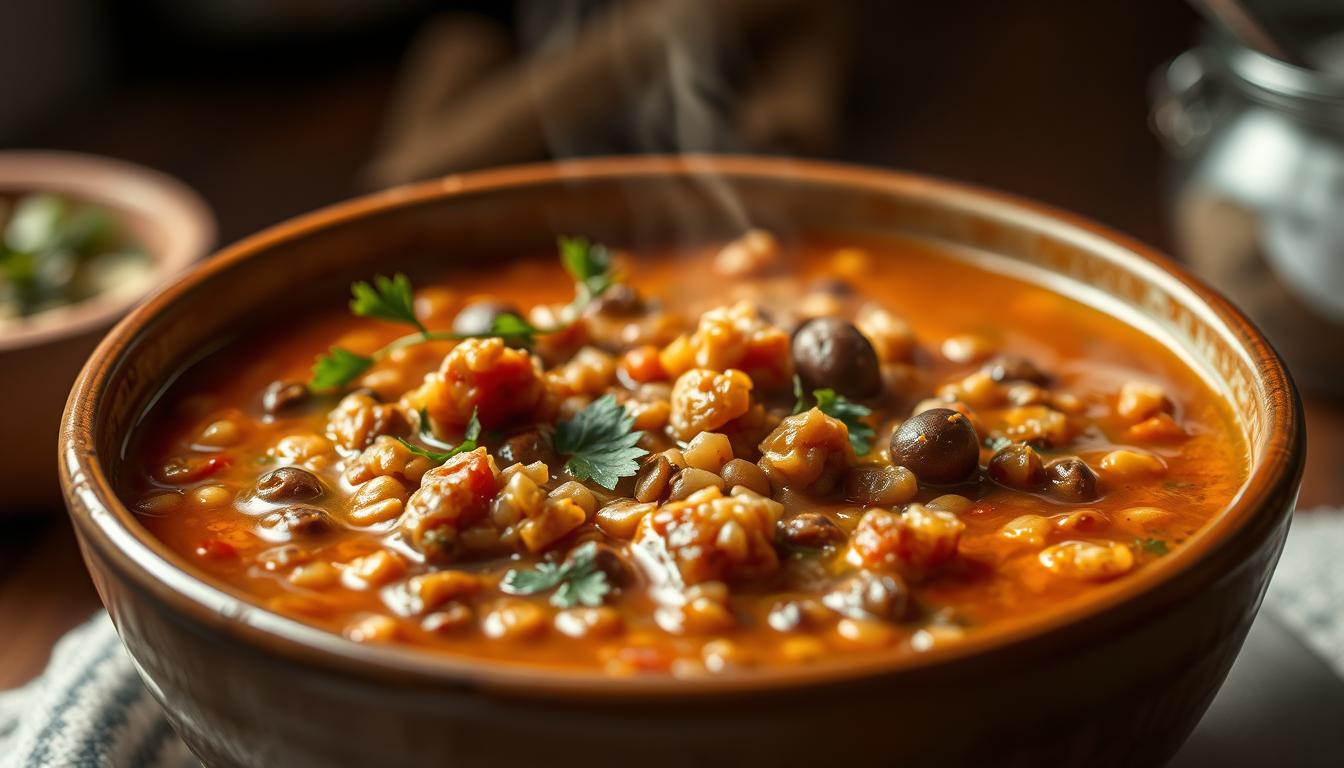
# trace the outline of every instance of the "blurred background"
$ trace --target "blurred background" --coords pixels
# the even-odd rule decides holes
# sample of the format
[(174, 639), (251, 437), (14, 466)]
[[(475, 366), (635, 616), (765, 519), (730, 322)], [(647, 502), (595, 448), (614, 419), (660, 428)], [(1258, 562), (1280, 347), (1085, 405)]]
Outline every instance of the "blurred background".
[[(1190, 5), (1175, 0), (865, 1), (810, 3), (799, 0), (545, 0), (438, 2), (415, 0), (2, 0), (0, 15), (0, 149), (65, 149), (129, 160), (169, 174), (198, 191), (213, 212), (221, 246), (293, 215), (373, 189), (470, 169), (552, 158), (635, 152), (752, 152), (826, 158), (936, 174), (1032, 197), (1101, 222), (1184, 259), (1249, 311), (1287, 356), (1308, 398), (1311, 449), (1302, 507), (1344, 502), (1344, 475), (1334, 463), (1344, 447), (1344, 256), (1344, 221), (1334, 215), (1344, 195), (1344, 44), (1344, 5), (1336, 0), (1265, 0), (1250, 4), (1305, 68), (1285, 68), (1210, 32)], [(36, 672), (52, 639), (97, 606), (62, 518), (46, 515), (9, 522), (0, 541), (0, 617), (23, 615), (0, 665), (0, 689)]]
[(200, 191), (216, 212), (225, 243), (279, 220), (375, 187), (455, 171), (552, 156), (641, 151), (764, 151), (827, 157), (925, 171), (1000, 187), (1076, 210), (1151, 241), (1166, 241), (1161, 188), (1162, 149), (1146, 125), (1150, 73), (1196, 40), (1196, 14), (1181, 2), (1154, 0), (912, 3), (888, 0), (817, 4), (791, 0), (616, 2), (589, 1), (259, 0), (6, 0), (0, 7), (0, 136), (5, 148), (65, 148), (130, 159), (170, 173)]

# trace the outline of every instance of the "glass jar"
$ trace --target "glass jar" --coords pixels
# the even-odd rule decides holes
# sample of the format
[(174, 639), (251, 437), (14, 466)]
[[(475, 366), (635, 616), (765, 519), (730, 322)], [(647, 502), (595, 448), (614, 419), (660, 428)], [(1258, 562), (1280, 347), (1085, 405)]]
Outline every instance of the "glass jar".
[(1319, 71), (1296, 67), (1219, 37), (1178, 57), (1154, 77), (1151, 123), (1172, 156), (1173, 184), (1171, 208), (1177, 253), (1197, 272), (1249, 314), (1286, 359), (1301, 389), (1344, 397), (1344, 36), (1312, 47)]

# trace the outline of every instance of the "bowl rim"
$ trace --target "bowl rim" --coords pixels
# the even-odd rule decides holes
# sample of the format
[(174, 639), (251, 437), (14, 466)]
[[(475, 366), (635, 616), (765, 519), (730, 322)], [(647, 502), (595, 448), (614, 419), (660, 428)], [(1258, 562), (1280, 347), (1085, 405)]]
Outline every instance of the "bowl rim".
[[(1061, 642), (1068, 632), (1143, 616), (1184, 596), (1165, 594), (1161, 586), (1192, 588), (1197, 577), (1209, 583), (1233, 568), (1213, 569), (1243, 555), (1232, 548), (1257, 544), (1289, 516), (1303, 469), (1305, 441), (1300, 400), (1284, 364), (1255, 326), (1226, 300), (1153, 249), (1078, 216), (1017, 197), (958, 182), (883, 169), (818, 161), (752, 156), (684, 155), (593, 158), (514, 166), (450, 176), (368, 194), (285, 221), (235, 243), (180, 276), (123, 319), (103, 340), (81, 373), (69, 397), (60, 435), (60, 470), (63, 493), (88, 560), (90, 549), (142, 591), (233, 639), (303, 664), (336, 670), (340, 674), (424, 686), (467, 686), (529, 697), (607, 700), (662, 699), (757, 693), (870, 678), (932, 673), (1040, 643)], [(1258, 464), (1253, 464), (1242, 490), (1219, 516), (1172, 554), (1125, 579), (1107, 584), (1078, 600), (1008, 622), (954, 644), (916, 654), (874, 654), (817, 664), (766, 667), (749, 675), (680, 679), (665, 675), (609, 676), (598, 670), (555, 667), (515, 660), (502, 662), (393, 645), (367, 645), (275, 613), (247, 600), (241, 592), (208, 582), (189, 562), (153, 537), (119, 499), (94, 448), (95, 411), (121, 358), (133, 350), (141, 329), (188, 290), (286, 240), (384, 210), (445, 198), (572, 180), (683, 176), (705, 174), (836, 184), (933, 201), (945, 207), (1010, 217), (1017, 227), (1068, 241), (1168, 290), (1180, 304), (1212, 319), (1221, 336), (1260, 373), (1267, 415)]]
[(39, 345), (110, 325), (130, 308), (208, 252), (215, 242), (217, 226), (213, 213), (202, 197), (184, 182), (152, 168), (116, 158), (76, 152), (45, 150), (4, 150), (0, 152), (0, 192), (54, 192), (110, 208), (121, 218), (131, 215), (169, 224), (155, 224), (165, 231), (176, 233), (164, 247), (150, 252), (154, 267), (142, 291), (125, 294), (107, 292), (36, 315), (34, 319), (0, 330), (0, 353)]

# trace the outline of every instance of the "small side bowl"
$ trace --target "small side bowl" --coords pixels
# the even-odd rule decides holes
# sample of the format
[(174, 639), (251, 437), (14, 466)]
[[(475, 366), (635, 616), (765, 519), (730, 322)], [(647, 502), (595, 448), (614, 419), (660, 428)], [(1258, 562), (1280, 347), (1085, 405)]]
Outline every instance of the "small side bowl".
[[(62, 482), (87, 564), (135, 665), (187, 744), (210, 766), (465, 765), (1159, 765), (1169, 758), (1201, 717), (1242, 645), (1285, 538), (1305, 456), (1301, 408), (1285, 368), (1258, 332), (1222, 298), (1139, 244), (1066, 214), (961, 185), (870, 169), (766, 158), (642, 157), (511, 168), (452, 177), (361, 198), (277, 226), (226, 249), (135, 311), (100, 346), (71, 393), (61, 437)], [(1056, 606), (917, 655), (851, 657), (688, 680), (657, 676), (611, 677), (588, 671), (475, 660), (399, 647), (360, 644), (265, 610), (237, 591), (217, 584), (146, 531), (116, 493), (115, 480), (128, 470), (121, 449), (165, 381), (218, 341), (337, 300), (350, 277), (442, 264), (487, 265), (500, 254), (548, 247), (556, 233), (582, 233), (618, 247), (718, 237), (738, 232), (742, 215), (775, 232), (888, 233), (930, 238), (990, 259), (998, 267), (1087, 300), (1169, 342), (1229, 401), (1249, 446), (1250, 477), (1228, 508), (1188, 542), (1143, 570)]]
[(58, 507), (60, 500), (58, 476), (51, 463), (66, 393), (100, 338), (129, 308), (206, 254), (214, 242), (216, 229), (213, 216), (203, 200), (181, 182), (148, 168), (108, 158), (62, 152), (0, 151), (0, 195), (52, 192), (106, 208), (153, 259), (154, 266), (142, 290), (133, 293), (111, 292), (37, 315), (17, 326), (0, 330), (0, 417), (6, 439), (0, 442), (0, 481), (6, 489), (0, 503), (0, 517), (17, 512)]

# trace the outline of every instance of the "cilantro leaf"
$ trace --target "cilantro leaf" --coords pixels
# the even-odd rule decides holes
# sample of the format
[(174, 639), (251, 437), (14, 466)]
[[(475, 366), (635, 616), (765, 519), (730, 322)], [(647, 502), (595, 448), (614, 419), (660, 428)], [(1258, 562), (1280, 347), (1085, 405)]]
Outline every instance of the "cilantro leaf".
[(795, 397), (795, 403), (790, 415), (796, 415), (806, 410), (806, 397), (800, 377), (796, 373), (793, 378), (793, 393)]
[(309, 389), (316, 392), (329, 391), (343, 388), (374, 364), (374, 359), (350, 351), (338, 346), (332, 346), (328, 353), (317, 358), (312, 368), (312, 376), (308, 385)]
[(1134, 544), (1142, 550), (1156, 556), (1162, 556), (1168, 554), (1169, 548), (1166, 542), (1160, 539), (1152, 538), (1136, 539)]
[(529, 339), (538, 334), (545, 332), (517, 314), (509, 313), (501, 313), (494, 318), (491, 328), (491, 335), (507, 338), (524, 338)]
[(565, 577), (563, 566), (552, 563), (540, 563), (535, 568), (526, 570), (510, 569), (500, 582), (500, 588), (504, 591), (511, 594), (526, 595), (534, 594), (555, 588)]
[(614, 489), (620, 478), (635, 475), (638, 469), (637, 459), (647, 454), (646, 450), (635, 445), (643, 435), (642, 431), (632, 430), (634, 419), (609, 393), (594, 401), (572, 419), (558, 422), (552, 443), (558, 454), (570, 456), (564, 468), (579, 480), (590, 479), (607, 489)]
[[(416, 445), (400, 437), (396, 439), (415, 455), (422, 456), (440, 464), (461, 453), (477, 449), (481, 429), (476, 410), (474, 409), (464, 432), (464, 438), (461, 443), (445, 452), (433, 451)], [(420, 432), (422, 436), (426, 435), (428, 430), (428, 420), (427, 415), (422, 408)]]
[(540, 563), (535, 568), (522, 570), (510, 569), (500, 582), (501, 589), (507, 593), (519, 595), (530, 595), (554, 589), (549, 600), (551, 604), (559, 608), (568, 608), (580, 604), (592, 607), (600, 606), (611, 588), (605, 573), (597, 567), (596, 558), (597, 548), (596, 543), (590, 541), (572, 550), (565, 562), (560, 564)]
[(426, 333), (427, 329), (415, 315), (411, 283), (405, 274), (398, 273), (391, 278), (381, 275), (375, 276), (372, 285), (367, 282), (356, 282), (351, 286), (352, 296), (349, 307), (356, 316), (376, 318), (396, 323), (412, 325), (422, 333)]
[(558, 244), (562, 265), (576, 283), (576, 298), (571, 306), (576, 310), (580, 309), (590, 301), (605, 292), (615, 282), (612, 274), (610, 253), (605, 246), (592, 243), (583, 237), (559, 237)]
[(846, 425), (850, 441), (858, 455), (865, 455), (870, 451), (876, 434), (874, 428), (861, 420), (872, 413), (871, 409), (861, 404), (852, 402), (830, 388), (814, 390), (813, 395), (817, 402), (817, 408), (827, 415), (840, 421)]
[(590, 571), (575, 575), (563, 581), (552, 595), (551, 602), (558, 607), (570, 607), (577, 604), (593, 607), (601, 606), (603, 599), (610, 589), (605, 572), (595, 569)]

